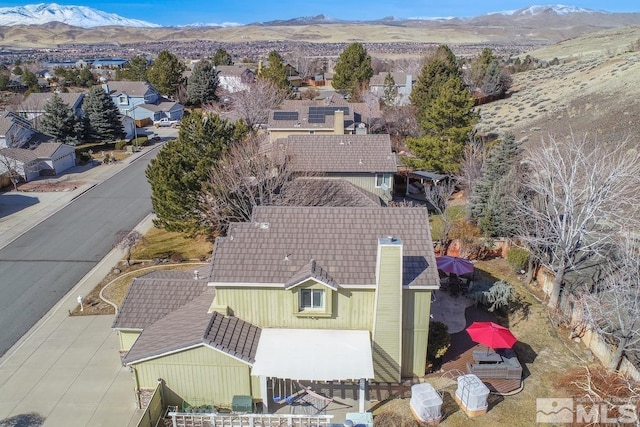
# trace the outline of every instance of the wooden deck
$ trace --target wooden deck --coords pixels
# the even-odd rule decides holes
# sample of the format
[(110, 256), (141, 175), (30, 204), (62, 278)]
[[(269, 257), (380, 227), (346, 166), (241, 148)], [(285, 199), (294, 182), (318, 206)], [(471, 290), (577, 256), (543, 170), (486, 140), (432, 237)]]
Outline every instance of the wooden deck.
[[(467, 374), (467, 363), (473, 363), (473, 357), (472, 352), (475, 350), (484, 350), (485, 347), (478, 345), (465, 351), (459, 356), (456, 358), (443, 363), (441, 370), (427, 375), (426, 378), (439, 378), (447, 375), (452, 378), (462, 374)], [(522, 387), (522, 379), (484, 379), (482, 380), (492, 393), (507, 394), (514, 392)]]

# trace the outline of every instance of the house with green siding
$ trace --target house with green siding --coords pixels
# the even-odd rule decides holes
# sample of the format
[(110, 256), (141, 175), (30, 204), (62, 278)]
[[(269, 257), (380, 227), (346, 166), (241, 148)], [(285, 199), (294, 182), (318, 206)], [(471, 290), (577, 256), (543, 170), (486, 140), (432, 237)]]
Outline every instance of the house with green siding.
[(275, 207), (260, 206), (255, 208), (250, 222), (231, 224), (227, 235), (216, 239), (211, 265), (196, 272), (156, 272), (135, 280), (114, 322), (114, 327), (119, 333), (123, 362), (132, 369), (136, 391), (155, 387), (161, 377), (176, 399), (213, 402), (217, 406), (228, 406), (236, 395), (252, 396), (268, 413), (271, 402), (277, 400), (274, 384), (282, 379), (304, 383), (327, 381), (358, 381), (360, 385), (360, 411), (365, 411), (364, 392), (368, 381), (397, 383), (403, 379), (423, 376), (425, 371), (431, 292), (439, 288), (439, 280), (429, 228), (428, 212), (423, 208), (342, 207)]
[(394, 174), (398, 171), (397, 159), (395, 154), (392, 150), (390, 136), (386, 134), (343, 135), (303, 135), (297, 134), (282, 138), (267, 144), (267, 151), (274, 156), (286, 156), (288, 160), (288, 166), (292, 172), (318, 177), (316, 179), (339, 179), (344, 180), (363, 190), (375, 195), (386, 203), (390, 202), (393, 191)]

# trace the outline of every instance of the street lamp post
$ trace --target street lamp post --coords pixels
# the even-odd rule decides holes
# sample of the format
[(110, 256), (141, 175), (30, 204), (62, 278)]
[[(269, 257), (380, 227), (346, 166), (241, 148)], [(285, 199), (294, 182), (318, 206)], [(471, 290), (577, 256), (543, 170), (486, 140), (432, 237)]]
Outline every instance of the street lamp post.
[[(126, 115), (132, 118), (134, 125), (134, 146), (138, 147), (137, 146), (138, 141), (137, 140), (137, 127), (135, 117), (135, 109), (139, 106), (135, 105), (130, 109), (126, 110)], [(131, 116), (129, 116), (129, 113), (131, 113)]]

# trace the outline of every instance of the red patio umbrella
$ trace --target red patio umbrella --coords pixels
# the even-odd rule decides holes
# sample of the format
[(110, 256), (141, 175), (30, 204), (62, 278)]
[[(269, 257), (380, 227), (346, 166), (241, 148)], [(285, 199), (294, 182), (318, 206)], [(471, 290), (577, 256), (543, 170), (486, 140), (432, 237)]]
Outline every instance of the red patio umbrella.
[(436, 259), (437, 268), (442, 271), (446, 273), (451, 274), (462, 275), (474, 272), (474, 265), (470, 261), (460, 258), (449, 256), (441, 256)]
[(510, 348), (517, 342), (517, 339), (508, 328), (506, 328), (493, 322), (475, 322), (466, 329), (474, 343), (475, 342), (481, 344), (493, 349)]

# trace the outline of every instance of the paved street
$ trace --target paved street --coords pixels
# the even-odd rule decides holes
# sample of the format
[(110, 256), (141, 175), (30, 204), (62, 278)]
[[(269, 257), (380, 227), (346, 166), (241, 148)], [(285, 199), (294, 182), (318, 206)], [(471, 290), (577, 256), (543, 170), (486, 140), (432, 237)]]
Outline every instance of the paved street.
[(115, 234), (121, 230), (130, 230), (151, 212), (150, 187), (143, 173), (150, 159), (158, 151), (154, 149), (138, 159), (121, 172), (93, 188), (0, 250), (0, 356), (4, 353), (110, 251), (115, 241)]

